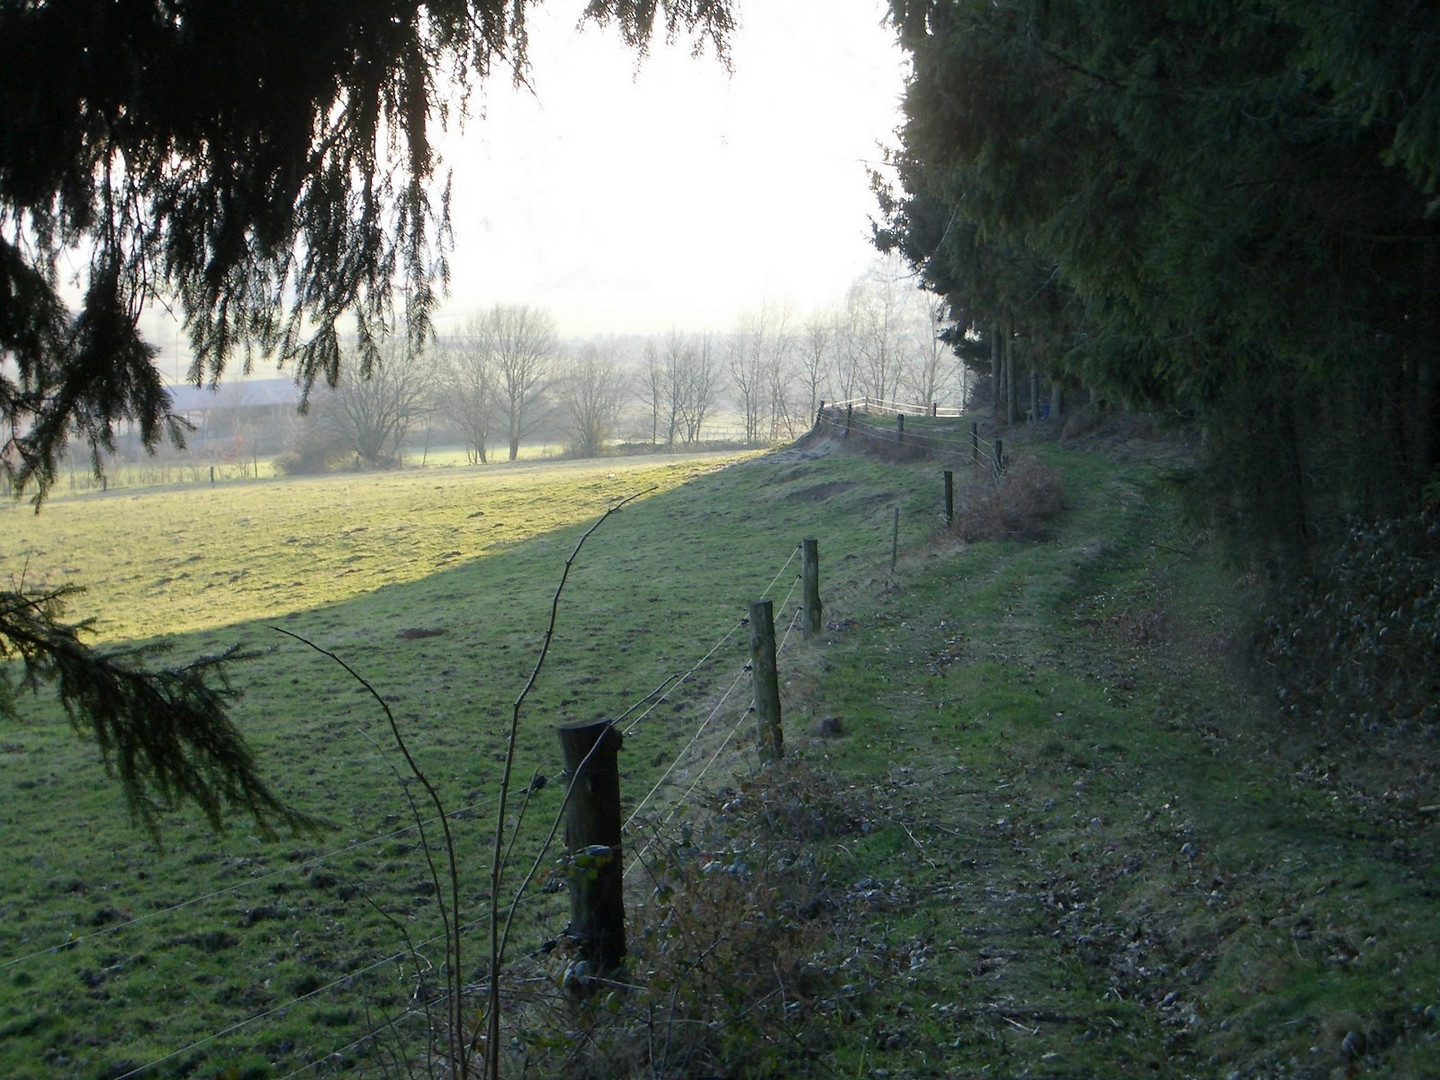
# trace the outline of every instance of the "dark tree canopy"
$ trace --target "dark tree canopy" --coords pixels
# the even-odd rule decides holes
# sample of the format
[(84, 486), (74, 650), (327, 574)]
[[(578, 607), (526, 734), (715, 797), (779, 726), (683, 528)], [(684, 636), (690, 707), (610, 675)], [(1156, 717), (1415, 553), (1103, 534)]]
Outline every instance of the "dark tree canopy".
[(1212, 503), (1257, 549), (1303, 556), (1347, 514), (1392, 513), (1414, 505), (1437, 465), (1437, 295), (1440, 291), (1440, 8), (1395, 0), (1254, 0), (1137, 4), (1121, 0), (891, 0), (892, 21), (913, 60), (894, 189), (882, 188), (881, 245), (901, 248), (963, 324), (1012, 327), (1032, 364), (1132, 404), (1198, 418), (1210, 434)]
[[(526, 37), (524, 0), (57, 0), (2, 0), (0, 30), (6, 58), (0, 73), (0, 348), (15, 366), (0, 385), (8, 432), (3, 461), (16, 479), (43, 492), (53, 480), (56, 450), (72, 432), (104, 451), (117, 420), (137, 420), (147, 445), (182, 431), (166, 416), (167, 397), (135, 328), (140, 308), (157, 299), (177, 304), (194, 354), (193, 381), (218, 380), (237, 355), (247, 367), (260, 354), (292, 362), (303, 386), (338, 377), (341, 334), (354, 335), (361, 369), (368, 371), (398, 316), (411, 343), (418, 345), (445, 279), (449, 191), (435, 183), (434, 127), (460, 120), (467, 94), (498, 64), (523, 79)], [(628, 41), (643, 48), (657, 28), (722, 47), (732, 22), (726, 0), (591, 0), (584, 18), (618, 25)], [(73, 318), (60, 296), (66, 252), (85, 260), (82, 309)]]
[[(236, 360), (247, 368), (260, 356), (291, 364), (304, 389), (339, 378), (342, 335), (354, 340), (361, 375), (373, 369), (387, 335), (420, 349), (447, 278), (448, 195), (431, 142), (438, 126), (461, 121), (467, 95), (496, 68), (524, 80), (527, 0), (0, 0), (0, 412), (5, 423), (0, 462), (14, 489), (43, 501), (68, 440), (86, 440), (98, 468), (120, 422), (134, 422), (146, 447), (185, 436), (137, 323), (149, 303), (171, 304), (183, 322), (194, 356), (191, 380), (216, 382)], [(73, 720), (92, 731), (142, 817), (148, 795), (198, 802), (214, 822), (224, 802), (273, 818), (280, 804), (256, 777), (244, 744), (225, 718), (223, 695), (204, 680), (217, 665), (159, 670), (93, 652), (79, 641), (84, 627), (61, 622), (58, 597), (18, 589), (0, 594), (0, 658), (23, 658), (26, 681), (55, 681)], [(733, 24), (728, 0), (590, 0), (580, 21), (617, 25), (625, 40), (642, 51), (657, 32), (721, 52)], [(0, 669), (0, 712), (14, 712), (8, 664)], [(65, 302), (75, 287), (78, 311)]]

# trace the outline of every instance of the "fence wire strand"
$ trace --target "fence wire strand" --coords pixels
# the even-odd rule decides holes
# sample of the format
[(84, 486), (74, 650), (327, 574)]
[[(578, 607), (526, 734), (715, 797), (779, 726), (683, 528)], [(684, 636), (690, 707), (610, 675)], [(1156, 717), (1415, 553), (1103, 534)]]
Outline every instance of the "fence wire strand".
[[(180, 902), (90, 934), (4, 961), (0, 966), (2, 970), (199, 904), (312, 868), (374, 844), (415, 832), (422, 824), (415, 823), (347, 844), (294, 864)], [(226, 1026), (119, 1075), (114, 1080), (129, 1080), (187, 1053), (197, 1050), (383, 967), (422, 955), (421, 950), (448, 938), (442, 933), (352, 970), (319, 987)], [(633, 810), (622, 827), (627, 833), (679, 766), (713, 726), (751, 668), (748, 662), (723, 692), (668, 767)], [(612, 722), (616, 723), (649, 702), (623, 733), (632, 734), (641, 722), (679, 687), (695, 676), (749, 620), (741, 617), (688, 669), (671, 675)], [(739, 710), (724, 737), (654, 829), (653, 833), (625, 870), (626, 877), (641, 862), (666, 827), (685, 809), (709, 772), (721, 758), (741, 728), (749, 709)], [(283, 1080), (298, 1077), (370, 1041), (386, 1029), (425, 1014), (419, 1009), (409, 1009), (327, 1054), (287, 1074)], [(767, 598), (803, 549), (798, 543), (760, 595)], [(791, 613), (776, 653), (784, 650), (804, 610), (797, 606)], [(445, 815), (450, 818), (466, 815), (499, 799), (495, 797), (478, 800)], [(801, 582), (798, 574), (776, 608), (781, 617)], [(463, 929), (469, 932), (486, 921), (487, 916), (464, 923)], [(542, 898), (536, 895), (516, 899), (527, 907)]]

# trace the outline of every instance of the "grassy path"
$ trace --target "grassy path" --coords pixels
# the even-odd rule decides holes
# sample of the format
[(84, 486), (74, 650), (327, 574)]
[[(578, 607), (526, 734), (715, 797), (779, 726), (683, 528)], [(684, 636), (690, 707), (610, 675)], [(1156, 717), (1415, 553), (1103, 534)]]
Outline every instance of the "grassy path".
[(1353, 774), (1339, 764), (1367, 750), (1321, 733), (1287, 731), (1240, 688), (1227, 656), (1244, 599), (1204, 540), (1181, 529), (1154, 466), (1035, 446), (1060, 474), (1071, 510), (1050, 541), (936, 545), (909, 558), (897, 584), (853, 605), (850, 628), (825, 646), (810, 694), (844, 722), (845, 736), (805, 751), (855, 803), (865, 827), (829, 848), (831, 967), (860, 973), (812, 1021), (833, 1031), (833, 1072), (898, 1076), (1435, 1076), (1440, 994), (1433, 774), (1394, 748)]

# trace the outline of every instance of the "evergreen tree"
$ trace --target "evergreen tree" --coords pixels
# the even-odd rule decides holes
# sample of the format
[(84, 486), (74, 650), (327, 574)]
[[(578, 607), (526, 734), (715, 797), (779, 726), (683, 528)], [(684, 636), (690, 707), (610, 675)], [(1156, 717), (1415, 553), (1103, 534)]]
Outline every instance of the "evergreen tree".
[[(170, 302), (181, 316), (195, 359), (189, 376), (197, 385), (218, 380), (237, 359), (247, 369), (260, 356), (292, 364), (303, 389), (339, 379), (342, 332), (356, 341), (359, 374), (369, 374), (393, 329), (417, 352), (447, 277), (448, 197), (431, 144), (435, 126), (459, 121), (467, 95), (499, 63), (524, 78), (526, 0), (51, 0), (0, 0), (0, 360), (0, 411), (6, 424), (0, 462), (14, 490), (43, 501), (70, 438), (87, 441), (97, 470), (120, 421), (134, 422), (147, 448), (185, 434), (136, 325), (147, 303)], [(21, 587), (0, 593), (0, 657), (22, 659), (23, 675), (0, 668), (0, 710), (13, 715), (17, 686), (53, 682), (76, 724), (92, 730), (138, 814), (149, 815), (150, 799), (196, 801), (214, 824), (230, 802), (262, 819), (304, 824), (259, 781), (243, 742), (226, 718), (218, 660), (171, 671), (96, 653), (81, 643), (84, 627), (63, 622), (63, 594), (35, 594)], [(589, 0), (584, 18), (617, 25), (628, 42), (643, 50), (656, 32), (722, 48), (733, 21), (726, 0)], [(62, 271), (79, 253), (82, 300), (74, 313), (62, 299)]]
[(891, 0), (892, 20), (915, 65), (907, 90), (896, 190), (884, 193), (881, 245), (900, 246), (933, 287), (977, 325), (1013, 323), (1045, 364), (1127, 402), (1196, 418), (1209, 430), (1211, 503), (1256, 552), (1303, 560), (1346, 514), (1391, 512), (1412, 504), (1436, 467), (1437, 256), (1440, 228), (1433, 211), (1440, 173), (1440, 9), (1382, 0), (1344, 5), (1266, 0), (1137, 4), (1108, 0), (1059, 5), (1037, 0)]

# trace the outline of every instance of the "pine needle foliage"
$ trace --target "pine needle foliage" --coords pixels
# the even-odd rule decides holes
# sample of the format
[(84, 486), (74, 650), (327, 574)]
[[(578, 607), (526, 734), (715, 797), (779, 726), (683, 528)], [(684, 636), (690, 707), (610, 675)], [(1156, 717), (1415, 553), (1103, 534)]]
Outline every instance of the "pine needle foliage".
[(325, 823), (288, 806), (262, 779), (253, 753), (227, 714), (227, 704), (237, 694), (227, 677), (227, 665), (247, 657), (235, 648), (176, 667), (144, 667), (136, 650), (98, 652), (81, 640), (91, 624), (64, 622), (65, 603), (79, 588), (66, 587), (43, 593), (0, 592), (0, 659), (19, 662), (0, 668), (0, 718), (18, 721), (17, 691), (52, 685), (76, 732), (95, 739), (108, 771), (118, 779), (131, 815), (158, 840), (161, 814), (185, 803), (199, 808), (213, 829), (222, 830), (226, 810), (239, 809), (249, 814), (268, 838), (280, 824), (294, 831), (320, 832)]
[(891, 0), (889, 18), (912, 62), (892, 179), (876, 180), (883, 217), (876, 240), (905, 254), (928, 287), (948, 298), (956, 334), (983, 331), (1048, 379), (1088, 388), (1105, 401), (1196, 422), (1206, 430), (1209, 510), (1258, 565), (1304, 566), (1343, 535), (1347, 519), (1402, 515), (1440, 468), (1440, 326), (1433, 301), (1440, 278), (1440, 84), (1432, 77), (1440, 57), (1440, 16), (1433, 6), (1377, 0), (1346, 4), (1252, 0), (1231, 4), (1094, 2), (1060, 5), (1037, 0)]
[[(436, 132), (465, 120), (470, 93), (498, 67), (525, 82), (528, 0), (210, 0), (200, 4), (167, 0), (0, 0), (0, 384), (0, 474), (14, 493), (32, 492), (37, 510), (57, 479), (59, 461), (75, 438), (87, 444), (97, 475), (121, 424), (133, 424), (144, 448), (183, 443), (188, 425), (177, 415), (138, 325), (142, 311), (163, 304), (180, 318), (192, 352), (191, 383), (214, 385), (238, 362), (246, 372), (261, 358), (292, 366), (303, 393), (340, 382), (343, 338), (355, 343), (343, 366), (364, 379), (378, 369), (387, 340), (417, 355), (433, 333), (431, 316), (449, 280), (450, 188), (435, 148)], [(54, 683), (76, 729), (93, 732), (135, 815), (154, 830), (159, 807), (194, 801), (217, 828), (227, 805), (243, 807), (263, 826), (313, 824), (281, 803), (259, 778), (249, 751), (226, 716), (225, 656), (165, 670), (139, 667), (132, 656), (95, 653), (79, 640), (86, 626), (61, 622), (65, 591), (30, 593), (1, 593), (0, 655), (23, 662), (25, 684)], [(729, 0), (590, 0), (581, 21), (614, 26), (642, 54), (656, 32), (723, 53), (734, 24)], [(65, 299), (72, 275), (82, 300), (73, 312)], [(14, 714), (15, 694), (5, 686), (3, 712)]]
[[(304, 390), (339, 379), (342, 336), (354, 339), (358, 372), (368, 376), (387, 337), (400, 337), (417, 352), (431, 331), (431, 314), (449, 282), (450, 188), (435, 148), (436, 132), (464, 121), (471, 92), (498, 66), (526, 80), (527, 0), (320, 0), (216, 0), (206, 3), (0, 0), (0, 37), (7, 59), (0, 73), (0, 353), (13, 364), (0, 378), (0, 413), (7, 422), (0, 468), (43, 497), (69, 434), (81, 434), (99, 454), (121, 421), (136, 420), (146, 447), (184, 436), (137, 327), (147, 305), (169, 304), (182, 320), (194, 358), (189, 381), (214, 384), (238, 360), (247, 371), (258, 357), (290, 364)], [(657, 31), (722, 53), (733, 23), (729, 0), (591, 0), (582, 21), (612, 25), (641, 53)], [(76, 264), (83, 298), (78, 315), (69, 313), (61, 293), (66, 267)]]

